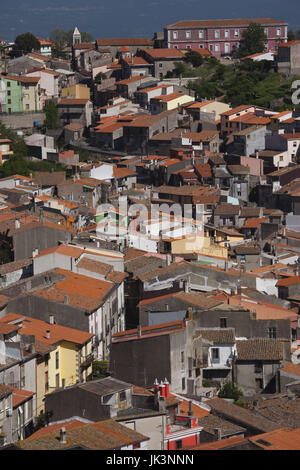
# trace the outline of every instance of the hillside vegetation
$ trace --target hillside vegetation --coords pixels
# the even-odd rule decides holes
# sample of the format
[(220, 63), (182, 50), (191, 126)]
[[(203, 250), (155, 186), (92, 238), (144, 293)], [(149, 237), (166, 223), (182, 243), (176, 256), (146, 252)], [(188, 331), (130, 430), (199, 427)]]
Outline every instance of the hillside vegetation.
[(219, 60), (213, 57), (202, 59), (201, 65), (195, 66), (193, 59), (186, 55), (185, 63), (176, 64), (174, 72), (167, 74), (166, 79), (171, 76), (192, 77), (197, 77), (197, 79), (189, 82), (186, 87), (195, 91), (196, 99), (213, 99), (222, 97), (222, 101), (229, 103), (233, 107), (245, 104), (251, 104), (267, 108), (271, 108), (276, 111), (281, 111), (294, 108), (300, 111), (300, 106), (293, 105), (291, 100), (293, 92), (292, 87), (292, 83), (300, 77), (288, 77), (273, 70), (270, 62), (266, 61), (254, 62), (250, 60), (246, 60), (239, 62), (230, 63), (227, 65), (222, 64)]

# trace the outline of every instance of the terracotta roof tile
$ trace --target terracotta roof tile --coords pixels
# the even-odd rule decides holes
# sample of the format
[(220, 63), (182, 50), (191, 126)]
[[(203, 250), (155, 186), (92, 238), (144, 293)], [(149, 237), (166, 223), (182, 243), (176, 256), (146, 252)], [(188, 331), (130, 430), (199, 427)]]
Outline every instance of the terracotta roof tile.
[(283, 345), (282, 341), (275, 339), (255, 338), (257, 339), (251, 339), (239, 341), (236, 342), (237, 352), (237, 360), (249, 360), (253, 361), (258, 360), (269, 360), (278, 361), (283, 359)]

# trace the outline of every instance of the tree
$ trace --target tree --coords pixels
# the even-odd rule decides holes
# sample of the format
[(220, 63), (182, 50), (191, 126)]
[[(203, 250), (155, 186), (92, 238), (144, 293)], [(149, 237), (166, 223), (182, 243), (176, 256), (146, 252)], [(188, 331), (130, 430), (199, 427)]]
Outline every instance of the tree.
[(40, 44), (37, 38), (32, 34), (28, 32), (27, 33), (19, 35), (16, 37), (15, 42), (12, 53), (16, 56), (20, 56), (24, 54), (26, 54), (33, 51), (39, 51), (40, 49)]
[(238, 401), (243, 395), (243, 392), (232, 382), (226, 382), (219, 391), (218, 396), (219, 397), (221, 398), (234, 399), (234, 401)]
[(58, 113), (58, 109), (54, 102), (50, 101), (45, 107), (45, 112), (46, 116), (44, 124), (45, 124), (46, 128), (50, 129), (54, 129), (58, 127), (59, 125)]
[(241, 48), (238, 52), (239, 57), (244, 57), (256, 53), (263, 52), (265, 49), (265, 44), (267, 40), (267, 37), (262, 26), (256, 23), (250, 23), (247, 29), (243, 31), (243, 37), (242, 41)]
[(295, 39), (296, 37), (294, 31), (290, 30), (289, 29), (288, 34), (287, 38), (288, 36), (288, 41), (296, 40)]
[(186, 53), (185, 58), (184, 60), (187, 62), (192, 64), (192, 66), (196, 68), (197, 67), (201, 66), (203, 63), (203, 59), (201, 55), (195, 51), (194, 51), (191, 50)]
[(85, 43), (93, 42), (94, 40), (93, 36), (89, 33), (85, 32), (82, 32), (81, 35), (81, 40), (84, 44)]
[(106, 79), (107, 78), (106, 74), (102, 73), (104, 72), (100, 72), (95, 76), (94, 81), (95, 84), (100, 84), (102, 80), (102, 79)]

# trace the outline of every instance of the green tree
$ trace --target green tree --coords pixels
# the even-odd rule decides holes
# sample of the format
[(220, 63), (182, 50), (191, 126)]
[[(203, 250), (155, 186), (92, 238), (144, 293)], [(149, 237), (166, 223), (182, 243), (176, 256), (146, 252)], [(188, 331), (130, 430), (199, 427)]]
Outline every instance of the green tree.
[(187, 70), (187, 69), (183, 62), (178, 62), (174, 64), (174, 73), (176, 77), (180, 77), (181, 76), (188, 71)]
[(264, 31), (264, 29), (260, 24), (254, 23), (250, 23), (247, 29), (243, 31), (241, 48), (238, 53), (238, 57), (244, 57), (256, 53), (263, 52), (265, 49), (265, 44), (267, 40), (267, 37)]
[(296, 39), (296, 37), (294, 31), (290, 30), (289, 29), (288, 34), (287, 38), (288, 36), (288, 41), (291, 41)]
[(54, 102), (52, 101), (51, 101), (45, 105), (45, 112), (46, 116), (44, 124), (45, 124), (46, 128), (51, 129), (56, 129), (59, 125), (58, 113), (58, 109)]
[(194, 68), (198, 67), (202, 65), (204, 61), (201, 55), (195, 51), (189, 50), (185, 55), (185, 59), (184, 57), (185, 62), (190, 63)]
[(218, 397), (223, 398), (234, 399), (234, 401), (238, 401), (243, 395), (243, 393), (234, 383), (229, 381), (229, 382), (224, 383), (224, 384), (219, 391), (218, 396)]
[(87, 43), (94, 42), (94, 38), (90, 33), (86, 32), (82, 32), (81, 35), (81, 40), (83, 43)]
[(106, 74), (102, 73), (104, 72), (100, 72), (95, 76), (94, 81), (95, 84), (100, 84), (102, 80), (102, 79), (106, 79), (107, 78)]
[(32, 33), (28, 32), (27, 32), (16, 37), (12, 53), (15, 56), (20, 56), (24, 54), (26, 54), (33, 51), (39, 51), (40, 49), (40, 44), (38, 40)]

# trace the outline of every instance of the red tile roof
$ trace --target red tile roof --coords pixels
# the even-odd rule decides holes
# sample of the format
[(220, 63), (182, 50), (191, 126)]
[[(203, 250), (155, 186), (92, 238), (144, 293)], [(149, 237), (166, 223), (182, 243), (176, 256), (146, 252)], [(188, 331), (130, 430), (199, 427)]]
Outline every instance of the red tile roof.
[(147, 48), (146, 53), (154, 59), (170, 59), (177, 58), (184, 59), (185, 55), (184, 54), (181, 50), (174, 48), (158, 48), (156, 49), (148, 49)]
[[(80, 330), (71, 328), (56, 324), (51, 324), (47, 322), (22, 315), (18, 315), (13, 321), (20, 320), (22, 326), (21, 326), (17, 334), (24, 335), (33, 335), (38, 342), (53, 345), (54, 345), (63, 341), (71, 342), (77, 344), (84, 344), (91, 339), (94, 335)], [(3, 323), (8, 324), (12, 321), (10, 316), (6, 315), (0, 319), (0, 324)], [(50, 338), (46, 338), (46, 331), (50, 331)]]

